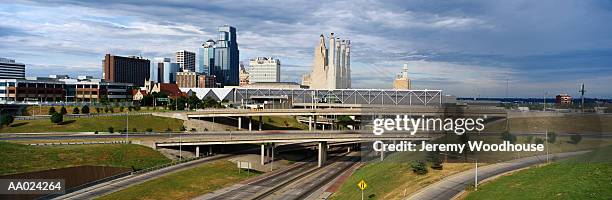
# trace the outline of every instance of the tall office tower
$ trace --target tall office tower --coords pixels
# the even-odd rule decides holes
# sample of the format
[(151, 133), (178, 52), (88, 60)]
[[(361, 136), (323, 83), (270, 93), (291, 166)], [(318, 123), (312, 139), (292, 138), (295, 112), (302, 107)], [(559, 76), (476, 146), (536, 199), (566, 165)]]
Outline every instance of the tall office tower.
[(104, 80), (109, 82), (124, 83), (131, 83), (137, 86), (143, 86), (145, 81), (150, 78), (150, 60), (141, 58), (133, 56), (127, 57), (117, 56), (109, 54), (106, 54), (103, 63), (103, 74)]
[(176, 83), (176, 76), (177, 72), (181, 72), (179, 63), (171, 62), (171, 58), (155, 58), (155, 63), (157, 67), (157, 75), (158, 75), (157, 79), (159, 83)]
[(186, 70), (194, 72), (196, 71), (196, 53), (184, 50), (183, 50), (175, 53), (175, 58), (176, 62), (181, 66), (179, 67), (183, 70)]
[(209, 70), (214, 66), (214, 61), (215, 41), (211, 40), (208, 40), (200, 47), (198, 51), (199, 57), (198, 66), (196, 70), (195, 71), (199, 73), (202, 73), (207, 75), (211, 74)]
[(0, 79), (24, 79), (25, 77), (25, 64), (20, 63), (16, 63), (15, 60), (4, 58), (0, 58)]
[(211, 74), (216, 76), (218, 83), (222, 86), (239, 86), (239, 54), (238, 45), (236, 41), (236, 28), (226, 25), (223, 26), (219, 27), (219, 37), (216, 43), (215, 49), (214, 62), (214, 67), (210, 70)]
[(336, 38), (332, 32), (329, 38), (329, 49), (325, 45), (325, 37), (321, 34), (319, 44), (315, 49), (315, 52), (312, 71), (310, 75), (304, 76), (302, 83), (309, 84), (311, 89), (345, 89), (351, 87), (350, 64), (350, 40), (340, 40), (340, 38)]
[(393, 88), (396, 89), (411, 89), (411, 81), (408, 76), (408, 64), (404, 64), (403, 69), (403, 70), (397, 77), (394, 81), (393, 84)]
[(249, 65), (250, 67), (250, 76), (249, 81), (250, 83), (263, 82), (280, 82), (280, 70), (281, 64), (279, 59), (275, 59), (271, 57), (257, 57), (259, 58), (250, 59)]
[(214, 75), (219, 86), (239, 86), (239, 53), (238, 44), (236, 40), (236, 29), (228, 25), (218, 27), (218, 40), (216, 41), (208, 40), (200, 49), (200, 61), (197, 72), (203, 72), (209, 75)]

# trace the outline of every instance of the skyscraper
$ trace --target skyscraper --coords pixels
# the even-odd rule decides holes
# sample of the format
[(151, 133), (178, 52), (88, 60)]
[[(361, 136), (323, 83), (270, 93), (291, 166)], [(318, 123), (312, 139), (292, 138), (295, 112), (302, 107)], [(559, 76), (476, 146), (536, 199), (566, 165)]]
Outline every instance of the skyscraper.
[(228, 25), (218, 27), (218, 40), (215, 42), (209, 39), (200, 49), (200, 61), (197, 72), (203, 72), (210, 75), (215, 75), (217, 83), (222, 86), (239, 86), (239, 54), (238, 45), (236, 39), (236, 29)]
[(195, 72), (196, 68), (195, 59), (196, 61), (196, 54), (193, 52), (183, 50), (175, 53), (175, 59), (178, 64), (179, 64), (181, 69), (190, 71)]
[(157, 68), (157, 76), (158, 74), (157, 81), (160, 83), (176, 83), (176, 76), (177, 72), (180, 72), (180, 65), (177, 63), (173, 62), (172, 63), (170, 58), (157, 58), (156, 57), (154, 67), (156, 64)]
[(321, 34), (319, 44), (315, 49), (315, 52), (313, 64), (313, 68), (310, 75), (304, 76), (302, 83), (307, 83), (313, 89), (345, 89), (351, 87), (350, 64), (350, 40), (340, 40), (340, 38), (336, 38), (332, 32), (329, 38), (329, 48), (326, 47), (325, 42), (325, 37)]
[(103, 74), (104, 80), (109, 82), (126, 83), (131, 83), (137, 86), (143, 86), (146, 79), (150, 78), (150, 60), (141, 58), (133, 56), (127, 57), (117, 56), (109, 54), (106, 54), (103, 63)]
[(249, 83), (264, 82), (280, 82), (280, 68), (281, 64), (279, 60), (271, 57), (259, 57), (250, 60), (249, 64), (250, 68), (250, 74)]

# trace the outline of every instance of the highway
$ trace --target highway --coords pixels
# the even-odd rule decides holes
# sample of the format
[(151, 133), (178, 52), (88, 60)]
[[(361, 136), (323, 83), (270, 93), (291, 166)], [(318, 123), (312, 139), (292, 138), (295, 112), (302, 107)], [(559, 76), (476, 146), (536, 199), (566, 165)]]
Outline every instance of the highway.
[(170, 173), (187, 169), (197, 166), (201, 164), (221, 159), (228, 159), (238, 155), (228, 154), (220, 154), (217, 155), (192, 161), (184, 163), (154, 171), (149, 172), (142, 174), (132, 175), (99, 184), (80, 190), (70, 193), (54, 198), (55, 199), (73, 199), (77, 200), (84, 199), (91, 199), (115, 192), (137, 184), (163, 176)]
[[(465, 189), (469, 184), (474, 184), (475, 170), (469, 170), (445, 178), (440, 181), (430, 185), (424, 188), (413, 195), (406, 200), (422, 200), (445, 199), (451, 199)], [(484, 180), (504, 173), (542, 163), (546, 163), (546, 155), (528, 157), (480, 167), (478, 167), (478, 180)], [(571, 152), (552, 154), (550, 159), (562, 159), (586, 153), (589, 151), (580, 151), (578, 152)]]

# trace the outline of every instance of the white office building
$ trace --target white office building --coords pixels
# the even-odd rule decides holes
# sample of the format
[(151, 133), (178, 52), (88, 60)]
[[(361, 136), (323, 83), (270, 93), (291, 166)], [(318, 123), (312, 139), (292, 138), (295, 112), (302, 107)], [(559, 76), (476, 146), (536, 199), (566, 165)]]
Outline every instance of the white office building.
[(25, 64), (20, 63), (16, 63), (15, 60), (4, 58), (0, 58), (0, 79), (21, 79), (25, 78)]
[(187, 50), (183, 50), (175, 53), (175, 59), (178, 64), (179, 64), (181, 69), (191, 71), (196, 71), (196, 56), (195, 52), (185, 51)]
[(280, 82), (280, 66), (281, 64), (279, 60), (271, 57), (260, 57), (251, 59), (249, 63), (250, 67), (250, 72), (249, 83), (266, 82)]

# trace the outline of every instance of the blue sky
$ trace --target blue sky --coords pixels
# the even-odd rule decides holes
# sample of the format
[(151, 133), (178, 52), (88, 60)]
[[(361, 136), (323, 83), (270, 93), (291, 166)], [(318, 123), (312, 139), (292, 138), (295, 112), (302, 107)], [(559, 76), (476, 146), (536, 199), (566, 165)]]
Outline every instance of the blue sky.
[(593, 0), (485, 1), (441, 1), (419, 0), (377, 1), (196, 1), (189, 3), (178, 1), (64, 1), (37, 1), (3, 1), (0, 8), (0, 57), (8, 57), (27, 64), (27, 75), (32, 76), (45, 76), (49, 74), (90, 75), (101, 77), (101, 62), (105, 53), (124, 55), (142, 55), (149, 58), (160, 57), (172, 57), (173, 52), (184, 49), (194, 51), (207, 39), (215, 38), (218, 25), (229, 24), (237, 28), (241, 60), (261, 56), (280, 57), (282, 65), (282, 80), (299, 82), (300, 76), (311, 69), (312, 57), (319, 35), (333, 32), (342, 38), (352, 39), (351, 53), (353, 86), (359, 88), (390, 88), (393, 78), (401, 69), (403, 63), (407, 63), (415, 89), (443, 89), (445, 93), (461, 96), (502, 97), (506, 95), (506, 83), (508, 79), (510, 97), (541, 97), (546, 90), (551, 94), (562, 93), (577, 94), (580, 83), (585, 82), (589, 97), (612, 97), (612, 1)]

